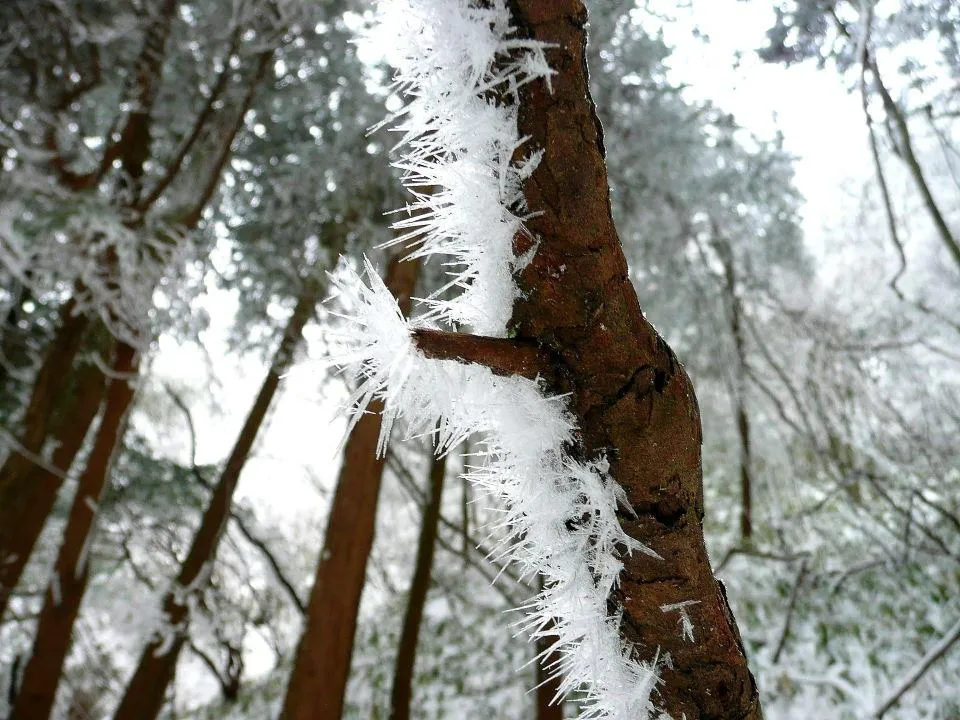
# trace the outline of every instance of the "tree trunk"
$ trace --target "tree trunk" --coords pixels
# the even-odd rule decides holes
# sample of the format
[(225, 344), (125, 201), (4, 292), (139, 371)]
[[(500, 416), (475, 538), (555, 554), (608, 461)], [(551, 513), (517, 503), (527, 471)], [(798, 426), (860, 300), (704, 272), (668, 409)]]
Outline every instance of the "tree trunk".
[(5, 525), (0, 519), (0, 533), (7, 562), (0, 562), (0, 619), (2, 619), (12, 591), (19, 581), (40, 535), (53, 508), (64, 477), (74, 462), (100, 406), (105, 385), (103, 374), (94, 366), (88, 365), (76, 371), (74, 381), (75, 386), (71, 402), (66, 403), (58, 431), (53, 435), (57, 444), (48, 466), (33, 464), (25, 471), (17, 493), (7, 502), (6, 497), (0, 507), (16, 516), (16, 521)]
[(408, 602), (395, 667), (391, 696), (390, 720), (410, 720), (416, 652), (424, 608), (431, 582), (431, 571), (441, 511), (442, 494), (446, 469), (446, 455), (433, 458), (429, 474), (430, 490), (423, 513), (414, 573), (410, 588)]
[[(68, 301), (60, 312), (60, 325), (37, 373), (22, 423), (23, 430), (17, 441), (20, 446), (12, 448), (0, 469), (0, 569), (11, 556), (18, 556), (24, 551), (11, 536), (23, 511), (22, 502), (25, 478), (35, 467), (34, 457), (41, 455), (44, 443), (48, 436), (49, 424), (57, 400), (65, 385), (89, 322), (87, 316), (74, 314), (74, 304)], [(5, 570), (0, 570), (0, 596), (11, 591), (19, 577), (9, 577)]]
[[(356, 424), (346, 444), (337, 486), (330, 510), (324, 545), (320, 554), (314, 584), (309, 601), (304, 632), (300, 641), (281, 715), (284, 720), (340, 720), (350, 665), (360, 599), (365, 577), (366, 564), (373, 543), (377, 503), (384, 461), (376, 452), (380, 432), (382, 403), (373, 400), (368, 411)], [(387, 268), (386, 283), (406, 315), (409, 311), (418, 273), (419, 263), (401, 261), (396, 255)]]
[(753, 533), (752, 510), (752, 463), (750, 423), (746, 405), (747, 383), (747, 361), (745, 339), (742, 319), (743, 307), (739, 294), (736, 269), (732, 249), (727, 241), (717, 235), (719, 229), (714, 226), (713, 244), (719, 255), (724, 268), (725, 288), (729, 304), (729, 324), (736, 355), (732, 392), (737, 425), (739, 444), (740, 483), (741, 497), (740, 532), (742, 542), (747, 546), (752, 540)]
[[(37, 471), (29, 455), (38, 456), (48, 436), (50, 419), (57, 400), (64, 387), (74, 360), (91, 324), (91, 314), (75, 314), (76, 304), (69, 300), (60, 311), (61, 323), (36, 378), (23, 422), (23, 432), (19, 443), (23, 452), (12, 451), (0, 469), (0, 618), (5, 606), (5, 600), (16, 584), (43, 525), (35, 522), (21, 525), (19, 521), (25, 512), (35, 515), (36, 509), (26, 510), (32, 495), (30, 474)], [(142, 48), (134, 65), (129, 92), (132, 108), (120, 138), (104, 152), (105, 169), (114, 158), (119, 159), (136, 197), (150, 151), (152, 112), (162, 73), (167, 44), (178, 0), (157, 0), (151, 8), (155, 20), (146, 29)], [(116, 260), (108, 254), (104, 261), (108, 271)], [(136, 227), (143, 219), (138, 214), (128, 224)], [(4, 558), (15, 558), (10, 567), (4, 569)], [(127, 199), (128, 205), (135, 197)]]
[[(590, 98), (585, 53), (587, 13), (579, 0), (510, 0), (519, 34), (547, 43), (547, 58), (555, 72), (550, 89), (541, 80), (519, 88), (519, 133), (545, 154), (523, 189), (530, 212), (526, 226), (542, 243), (518, 276), (521, 293), (515, 305), (511, 326), (520, 341), (531, 341), (549, 355), (556, 371), (553, 391), (570, 393), (570, 408), (579, 422), (580, 444), (574, 451), (585, 459), (608, 458), (612, 477), (625, 489), (636, 517), (620, 517), (624, 530), (660, 555), (659, 559), (638, 552), (624, 557), (624, 568), (610, 604), (623, 609), (621, 632), (642, 660), (670, 657), (670, 663), (662, 663), (654, 700), (672, 718), (757, 720), (761, 715), (758, 693), (724, 591), (712, 574), (704, 542), (700, 420), (692, 383), (669, 347), (646, 320), (638, 303), (611, 214), (601, 127)], [(692, 641), (681, 632), (680, 613), (687, 614), (695, 630)]]
[[(560, 658), (549, 651), (552, 642), (550, 637), (537, 638), (535, 647), (539, 659), (536, 663), (536, 720), (563, 720), (564, 715), (563, 710), (564, 704), (559, 691), (561, 679), (554, 671)], [(538, 589), (543, 590), (543, 577), (538, 575)]]
[(78, 485), (49, 589), (45, 595), (31, 657), (26, 667), (10, 720), (46, 720), (51, 713), (62, 668), (70, 647), (72, 631), (88, 581), (89, 573), (88, 555), (98, 503), (107, 480), (112, 456), (122, 432), (123, 422), (135, 392), (131, 379), (137, 371), (136, 350), (129, 345), (120, 343), (117, 348), (112, 368), (115, 377), (110, 381), (102, 420), (86, 467)]
[(284, 374), (290, 366), (304, 327), (313, 315), (317, 300), (318, 284), (310, 279), (306, 285), (288, 322), (265, 379), (222, 471), (205, 514), (186, 558), (174, 583), (163, 599), (163, 607), (169, 634), (173, 634), (172, 642), (167, 634), (154, 636), (143, 651), (138, 664), (114, 716), (115, 720), (144, 720), (156, 718), (162, 708), (167, 689), (174, 677), (179, 654), (189, 635), (189, 610), (191, 596), (203, 591), (212, 569), (219, 543), (230, 516), (233, 495), (248, 457)]

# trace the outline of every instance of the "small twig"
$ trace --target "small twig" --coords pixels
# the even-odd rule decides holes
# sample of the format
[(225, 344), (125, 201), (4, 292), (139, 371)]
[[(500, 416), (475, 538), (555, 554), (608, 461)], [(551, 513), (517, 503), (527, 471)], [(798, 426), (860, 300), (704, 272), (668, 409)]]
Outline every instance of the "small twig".
[(913, 687), (920, 679), (937, 661), (943, 657), (960, 638), (960, 620), (958, 620), (946, 633), (923, 657), (910, 671), (900, 684), (891, 691), (872, 716), (875, 720), (879, 720), (900, 701), (903, 695)]
[(829, 591), (829, 595), (833, 596), (838, 592), (845, 581), (854, 575), (883, 565), (888, 561), (881, 558), (868, 560), (857, 564), (843, 571), (831, 585)]
[(773, 664), (777, 664), (785, 648), (790, 634), (793, 617), (798, 599), (800, 590), (807, 572), (808, 557), (804, 557), (801, 561), (797, 576), (791, 594), (780, 638), (772, 659)]
[[(236, 510), (231, 508), (230, 516), (246, 540), (258, 550), (267, 562), (274, 574), (278, 582), (284, 589), (301, 614), (305, 614), (306, 607), (292, 583), (286, 576), (281, 566), (265, 542), (254, 535), (246, 525), (246, 521)], [(165, 390), (184, 417), (187, 424), (190, 440), (190, 469), (196, 480), (204, 487), (208, 489), (212, 486), (203, 476), (196, 463), (197, 439), (195, 425), (192, 418), (192, 414), (183, 399), (168, 385), (164, 385)]]
[(788, 563), (806, 559), (810, 556), (808, 552), (802, 552), (784, 555), (756, 550), (747, 547), (735, 546), (729, 549), (717, 567), (716, 572), (721, 573), (735, 555), (741, 555), (780, 562)]
[(236, 511), (232, 511), (231, 516), (244, 538), (258, 550), (270, 566), (278, 582), (285, 590), (294, 604), (302, 615), (306, 615), (306, 605), (299, 596), (291, 581), (287, 578), (279, 563), (265, 542), (254, 535), (245, 525), (245, 521)]

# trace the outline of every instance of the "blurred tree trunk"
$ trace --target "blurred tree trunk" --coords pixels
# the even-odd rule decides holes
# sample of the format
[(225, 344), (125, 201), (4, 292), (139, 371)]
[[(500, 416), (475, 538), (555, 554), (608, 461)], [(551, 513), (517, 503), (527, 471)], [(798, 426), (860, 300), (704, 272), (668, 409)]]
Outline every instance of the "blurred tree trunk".
[(36, 467), (35, 458), (41, 455), (54, 409), (71, 373), (71, 368), (89, 322), (88, 316), (73, 314), (73, 302), (68, 302), (60, 312), (60, 326), (37, 373), (22, 423), (23, 431), (17, 441), (19, 447), (13, 447), (0, 469), (0, 617), (5, 607), (9, 594), (16, 585), (39, 532), (31, 537), (19, 523), (30, 504), (29, 477)]
[(79, 481), (49, 588), (45, 595), (31, 657), (27, 663), (10, 720), (47, 720), (52, 710), (63, 665), (69, 651), (73, 628), (89, 578), (89, 553), (93, 527), (100, 499), (108, 477), (114, 450), (121, 436), (125, 417), (135, 394), (133, 383), (137, 370), (136, 349), (124, 343), (119, 343), (116, 350), (103, 415), (85, 470)]
[(748, 371), (745, 335), (743, 325), (743, 305), (738, 284), (737, 274), (732, 249), (728, 241), (719, 235), (719, 229), (713, 224), (713, 244), (723, 264), (725, 289), (729, 306), (729, 326), (734, 343), (735, 359), (732, 393), (738, 434), (741, 500), (740, 529), (740, 539), (746, 546), (752, 541), (753, 533), (752, 501), (753, 497), (751, 435), (750, 422), (746, 404)]
[(264, 381), (221, 473), (202, 521), (176, 579), (162, 601), (167, 632), (155, 635), (144, 649), (114, 716), (115, 720), (147, 720), (159, 716), (167, 689), (174, 678), (178, 657), (189, 636), (189, 610), (191, 596), (203, 591), (212, 571), (218, 547), (230, 516), (233, 495), (256, 438), (278, 389), (281, 378), (291, 365), (304, 328), (313, 315), (319, 290), (319, 284), (312, 279), (307, 281), (287, 324)]
[[(536, 720), (563, 720), (564, 716), (563, 710), (564, 704), (558, 693), (561, 678), (552, 674), (545, 666), (549, 666), (554, 656), (548, 654), (543, 656), (536, 666), (536, 678), (537, 682), (536, 695)], [(537, 654), (544, 653), (549, 649), (550, 643), (548, 639), (539, 639), (536, 644)]]
[(431, 573), (441, 511), (442, 496), (446, 470), (446, 454), (432, 459), (429, 476), (429, 491), (423, 511), (414, 572), (410, 587), (407, 607), (402, 630), (392, 685), (390, 720), (410, 720), (416, 652), (424, 608), (431, 583)]
[(4, 508), (16, 513), (16, 520), (0, 530), (8, 560), (0, 563), (0, 619), (2, 619), (11, 592), (20, 578), (57, 498), (64, 477), (72, 465), (81, 448), (102, 401), (105, 384), (103, 373), (93, 365), (84, 365), (73, 373), (73, 388), (69, 400), (62, 403), (60, 420), (52, 438), (56, 446), (47, 465), (32, 463), (24, 469), (20, 489)]
[[(281, 714), (282, 720), (340, 720), (350, 665), (360, 598), (364, 583), (367, 560), (373, 543), (378, 497), (384, 461), (376, 452), (380, 432), (382, 403), (374, 400), (351, 432), (344, 449), (343, 461), (329, 515), (324, 544), (319, 556), (315, 579), (308, 605), (305, 627), (300, 641)], [(419, 262), (402, 262), (396, 254), (388, 265), (385, 281), (405, 315), (409, 311), (419, 269)]]
[[(91, 314), (78, 312), (75, 301), (69, 299), (61, 309), (59, 326), (47, 350), (34, 382), (22, 424), (19, 448), (12, 451), (0, 468), (0, 618), (7, 598), (17, 583), (43, 525), (35, 523), (18, 527), (19, 519), (33, 502), (30, 474), (35, 471), (33, 458), (40, 455), (49, 434), (51, 418), (70, 376), (73, 363), (94, 320)], [(104, 151), (100, 169), (87, 176), (77, 176), (69, 172), (59, 152), (53, 152), (51, 162), (64, 184), (78, 191), (96, 186), (116, 160), (132, 184), (133, 197), (125, 200), (128, 211), (135, 204), (150, 153), (153, 106), (162, 75), (167, 43), (179, 0), (156, 0), (145, 12), (152, 12), (153, 21), (147, 27), (141, 49), (132, 69), (128, 99), (133, 110), (128, 112), (121, 136)], [(117, 259), (109, 251), (102, 260), (108, 276)], [(131, 227), (141, 225), (143, 214), (137, 212), (129, 222)], [(52, 135), (47, 142), (56, 149), (56, 139)], [(12, 557), (15, 561), (5, 566), (3, 560)], [(86, 415), (80, 411), (77, 418), (78, 422)], [(84, 290), (78, 283), (77, 292)]]
[[(536, 664), (536, 720), (563, 720), (563, 710), (564, 704), (559, 692), (561, 679), (557, 673), (555, 664), (560, 658), (555, 654), (549, 652), (552, 641), (550, 637), (537, 638), (535, 647), (539, 658)], [(543, 590), (543, 578), (538, 576), (538, 589)]]

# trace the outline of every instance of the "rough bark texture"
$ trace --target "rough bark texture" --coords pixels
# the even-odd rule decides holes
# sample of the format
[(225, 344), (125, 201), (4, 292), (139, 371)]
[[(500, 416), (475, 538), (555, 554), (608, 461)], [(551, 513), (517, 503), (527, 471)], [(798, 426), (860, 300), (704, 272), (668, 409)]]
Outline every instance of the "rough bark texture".
[[(699, 414), (691, 382), (675, 355), (642, 315), (611, 214), (601, 129), (589, 93), (585, 53), (586, 11), (579, 0), (511, 0), (515, 22), (521, 34), (556, 46), (545, 51), (555, 73), (552, 92), (540, 81), (520, 88), (519, 131), (545, 155), (524, 189), (531, 216), (527, 227), (541, 242), (532, 260), (517, 277), (523, 294), (515, 306), (511, 325), (519, 341), (533, 341), (553, 359), (555, 390), (570, 393), (571, 408), (580, 423), (580, 438), (573, 452), (587, 458), (607, 456), (612, 476), (624, 487), (637, 517), (620, 517), (625, 530), (660, 555), (660, 559), (637, 553), (626, 557), (619, 590), (610, 600), (612, 608), (623, 606), (622, 634), (635, 645), (638, 658), (650, 661), (658, 655), (662, 662), (655, 700), (675, 720), (760, 719), (759, 698), (725, 594), (712, 573), (702, 534), (703, 503)], [(685, 608), (695, 628), (693, 641), (683, 638), (678, 613), (661, 607), (689, 601), (697, 603)]]
[(190, 596), (203, 591), (211, 571), (220, 540), (230, 516), (233, 495), (242, 471), (280, 383), (281, 376), (289, 369), (304, 327), (312, 316), (317, 301), (318, 285), (311, 280), (302, 293), (285, 329), (269, 370), (217, 482), (207, 509), (174, 585), (163, 599), (164, 614), (175, 637), (172, 643), (160, 636), (153, 637), (144, 650), (114, 716), (116, 720), (146, 720), (158, 717), (163, 705), (167, 688), (174, 677), (179, 654), (189, 636), (189, 614)]
[[(340, 720), (353, 647), (357, 616), (367, 562), (374, 536), (377, 503), (384, 461), (376, 452), (381, 423), (382, 404), (375, 400), (354, 428), (345, 446), (342, 465), (330, 511), (325, 537), (308, 606), (304, 632), (301, 638), (281, 715), (282, 720)], [(393, 258), (387, 270), (386, 283), (405, 314), (409, 311), (418, 273), (418, 264)]]
[(72, 631), (88, 581), (88, 552), (98, 504), (106, 482), (114, 449), (121, 434), (125, 416), (134, 396), (134, 388), (128, 380), (137, 370), (136, 351), (128, 345), (119, 343), (111, 371), (119, 377), (110, 381), (101, 422), (84, 472), (79, 482), (48, 591), (45, 595), (31, 657), (26, 666), (15, 704), (9, 720), (47, 720), (53, 707), (58, 683), (71, 643)]
[(408, 602), (396, 661), (392, 687), (390, 716), (391, 720), (410, 720), (416, 652), (424, 608), (431, 582), (431, 573), (441, 511), (441, 504), (446, 468), (446, 454), (433, 459), (429, 475), (430, 487), (426, 505), (424, 506), (414, 572), (410, 588)]
[(21, 476), (17, 491), (11, 498), (3, 498), (4, 515), (17, 518), (5, 525), (0, 521), (2, 544), (0, 555), (7, 554), (8, 562), (0, 562), (0, 619), (2, 619), (12, 590), (19, 581), (56, 500), (64, 476), (73, 464), (100, 406), (105, 384), (103, 375), (95, 366), (87, 365), (80, 369), (74, 376), (74, 390), (69, 402), (64, 403), (60, 425), (53, 435), (57, 445), (46, 467), (32, 463)]

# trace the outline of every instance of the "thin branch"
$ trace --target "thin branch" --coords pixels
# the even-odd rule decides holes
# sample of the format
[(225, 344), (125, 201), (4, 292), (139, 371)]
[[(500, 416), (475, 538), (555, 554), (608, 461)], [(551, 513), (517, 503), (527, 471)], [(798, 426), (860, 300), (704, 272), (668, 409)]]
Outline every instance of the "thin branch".
[(730, 548), (716, 568), (716, 573), (720, 574), (733, 558), (738, 555), (761, 559), (787, 563), (795, 562), (798, 560), (803, 560), (809, 557), (809, 552), (803, 552), (784, 555), (756, 550), (748, 547), (736, 546)]
[(883, 167), (872, 117), (869, 110), (869, 90), (866, 76), (870, 66), (867, 45), (871, 31), (873, 14), (872, 2), (861, 2), (861, 14), (862, 26), (858, 56), (861, 65), (859, 83), (861, 99), (861, 106), (868, 132), (868, 137), (875, 174), (880, 191), (889, 235), (897, 251), (900, 263), (899, 269), (889, 283), (890, 287), (898, 297), (903, 298), (903, 294), (897, 284), (906, 271), (907, 263), (904, 246), (899, 233), (891, 195)]
[(233, 122), (229, 128), (223, 133), (223, 138), (218, 155), (211, 167), (203, 187), (191, 209), (182, 215), (178, 224), (188, 230), (194, 228), (199, 222), (206, 207), (220, 183), (220, 177), (230, 155), (233, 143), (242, 126), (246, 115), (252, 104), (257, 89), (265, 76), (274, 51), (270, 50), (261, 53), (258, 57), (257, 66), (249, 82), (245, 96), (241, 102)]
[(958, 620), (947, 632), (923, 657), (910, 671), (900, 684), (893, 689), (873, 714), (874, 720), (879, 720), (898, 703), (904, 694), (911, 689), (932, 666), (947, 653), (960, 638), (960, 620)]
[(539, 349), (534, 345), (504, 338), (498, 338), (426, 329), (415, 329), (412, 333), (413, 342), (423, 355), (431, 359), (453, 360), (464, 363), (478, 364), (488, 368), (495, 374), (505, 376), (519, 375), (527, 378), (534, 379), (547, 373), (549, 366)]
[(191, 640), (188, 644), (189, 649), (196, 655), (216, 678), (222, 690), (226, 688), (226, 682), (220, 673), (219, 669), (210, 656)]
[(233, 70), (230, 66), (230, 61), (237, 52), (243, 26), (236, 22), (222, 65), (203, 108), (198, 114), (189, 133), (185, 136), (174, 156), (164, 169), (164, 173), (151, 190), (136, 206), (136, 210), (141, 213), (147, 210), (156, 202), (177, 176), (187, 156), (191, 151), (217, 109), (217, 105), (224, 93)]
[[(960, 270), (960, 245), (954, 237), (933, 195), (918, 159), (915, 154), (908, 124), (903, 112), (883, 82), (876, 59), (870, 54), (866, 37), (862, 37), (858, 45), (861, 63), (873, 76), (873, 83), (880, 96), (887, 118), (895, 126), (898, 143), (895, 151), (906, 165), (942, 242), (949, 251)], [(831, 7), (829, 12), (839, 32), (848, 40), (854, 37), (846, 25)], [(870, 21), (870, 16), (863, 19), (867, 28)], [(865, 3), (868, 12), (872, 9), (872, 3)]]
[[(284, 589), (301, 614), (305, 614), (306, 607), (296, 590), (293, 584), (287, 577), (281, 566), (264, 540), (260, 540), (247, 526), (245, 520), (236, 510), (231, 509), (230, 516), (246, 540), (258, 550), (267, 562), (274, 574), (277, 581)], [(180, 396), (166, 384), (164, 389), (181, 411), (187, 423), (190, 440), (190, 469), (196, 480), (204, 487), (210, 488), (210, 483), (202, 476), (196, 463), (196, 450), (197, 444), (195, 427), (190, 410)]]
[(232, 511), (231, 516), (244, 538), (259, 551), (270, 566), (277, 580), (287, 593), (294, 604), (302, 615), (306, 615), (306, 606), (299, 596), (291, 581), (287, 578), (281, 566), (265, 542), (254, 535), (246, 525), (245, 521), (238, 512)]

